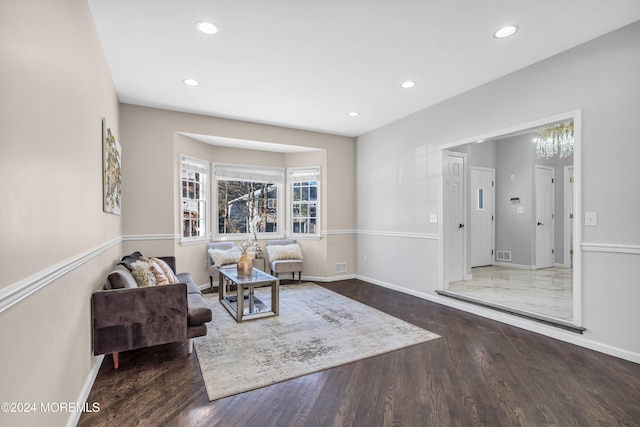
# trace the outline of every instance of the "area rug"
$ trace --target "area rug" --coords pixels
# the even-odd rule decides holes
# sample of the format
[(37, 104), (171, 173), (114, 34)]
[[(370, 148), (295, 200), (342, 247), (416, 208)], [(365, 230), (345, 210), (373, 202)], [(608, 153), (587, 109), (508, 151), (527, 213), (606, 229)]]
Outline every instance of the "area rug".
[[(207, 324), (208, 332), (206, 336), (195, 338), (194, 343), (209, 399), (215, 400), (363, 359), (435, 339), (438, 335), (389, 315), (312, 283), (280, 286), (280, 312), (278, 316), (255, 319), (238, 324), (218, 301), (218, 294), (204, 294), (213, 312), (213, 320)], [(270, 306), (270, 291), (266, 288), (260, 288), (255, 290), (258, 298)]]

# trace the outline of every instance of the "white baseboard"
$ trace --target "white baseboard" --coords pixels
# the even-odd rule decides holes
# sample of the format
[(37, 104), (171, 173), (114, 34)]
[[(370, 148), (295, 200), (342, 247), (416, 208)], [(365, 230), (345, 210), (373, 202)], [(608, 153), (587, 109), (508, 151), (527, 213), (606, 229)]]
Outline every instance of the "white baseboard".
[(493, 265), (503, 267), (519, 269), (530, 270), (534, 270), (535, 268), (534, 266), (530, 265), (515, 264), (513, 263), (496, 261)]
[(636, 363), (640, 363), (640, 353), (633, 352), (617, 347), (589, 339), (585, 336), (541, 323), (536, 321), (514, 316), (494, 310), (476, 305), (465, 303), (461, 301), (436, 294), (425, 293), (402, 287), (359, 275), (355, 278), (361, 280), (404, 293), (436, 303), (494, 320), (566, 342)]
[[(102, 363), (104, 359), (105, 355), (100, 355), (95, 357), (93, 366), (81, 390), (79, 398), (76, 402), (82, 404), (86, 403)], [(75, 427), (79, 421), (82, 411), (76, 411), (72, 412), (67, 424), (68, 427)], [(99, 402), (88, 402), (88, 407), (91, 408), (94, 403), (101, 403)]]
[(345, 275), (327, 277), (313, 276), (302, 276), (302, 281), (315, 282), (322, 282), (326, 283), (331, 282), (353, 279), (357, 278), (357, 275), (353, 274)]

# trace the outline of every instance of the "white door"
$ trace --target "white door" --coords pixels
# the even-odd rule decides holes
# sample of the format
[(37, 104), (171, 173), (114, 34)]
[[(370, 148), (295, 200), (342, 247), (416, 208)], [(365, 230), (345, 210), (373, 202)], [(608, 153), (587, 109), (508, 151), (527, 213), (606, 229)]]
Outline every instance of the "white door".
[(446, 251), (448, 268), (448, 281), (452, 282), (464, 280), (464, 253), (465, 249), (464, 242), (464, 171), (465, 155), (460, 153), (448, 153), (447, 157), (445, 173), (445, 184), (446, 198), (445, 202), (446, 228), (446, 237), (448, 245), (448, 250)]
[(536, 247), (535, 252), (536, 256), (535, 265), (536, 269), (544, 268), (553, 266), (554, 261), (553, 250), (554, 227), (553, 226), (553, 205), (554, 169), (550, 167), (537, 165), (535, 167), (535, 206), (536, 212), (535, 243)]
[(470, 171), (471, 190), (470, 191), (470, 235), (471, 257), (471, 267), (493, 265), (494, 234), (494, 180), (495, 170), (493, 169), (472, 167)]

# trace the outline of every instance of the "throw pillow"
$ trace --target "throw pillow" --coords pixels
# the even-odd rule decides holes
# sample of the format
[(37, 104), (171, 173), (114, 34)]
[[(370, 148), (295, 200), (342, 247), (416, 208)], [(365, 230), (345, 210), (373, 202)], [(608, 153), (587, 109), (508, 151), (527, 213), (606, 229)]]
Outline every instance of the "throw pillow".
[(132, 273), (139, 287), (156, 286), (156, 280), (155, 276), (148, 263), (143, 261), (139, 260), (131, 264)]
[(215, 266), (220, 267), (225, 265), (237, 263), (241, 255), (241, 250), (237, 247), (226, 250), (214, 249), (210, 249), (209, 252), (211, 258)]
[(153, 261), (162, 269), (168, 280), (169, 284), (179, 283), (179, 280), (167, 262), (161, 259), (157, 258), (152, 258)]
[(150, 269), (154, 275), (156, 281), (156, 285), (164, 285), (170, 283), (168, 278), (163, 270), (157, 262), (152, 258), (140, 257), (138, 261), (145, 262), (147, 263)]
[(295, 244), (281, 245), (269, 245), (266, 247), (269, 259), (272, 261), (277, 260), (303, 260), (303, 255), (300, 247), (296, 242)]
[(124, 256), (119, 264), (125, 266), (129, 271), (133, 271), (132, 270), (131, 264), (138, 260), (143, 255), (138, 251), (137, 251), (125, 256)]

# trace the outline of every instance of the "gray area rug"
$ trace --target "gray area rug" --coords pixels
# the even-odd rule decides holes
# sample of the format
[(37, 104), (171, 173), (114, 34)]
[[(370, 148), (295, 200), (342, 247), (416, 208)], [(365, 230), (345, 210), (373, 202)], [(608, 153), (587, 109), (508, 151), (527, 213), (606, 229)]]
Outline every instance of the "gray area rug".
[[(193, 339), (209, 399), (214, 400), (255, 389), (431, 340), (440, 336), (312, 283), (280, 286), (280, 315), (237, 323), (218, 301), (218, 294), (204, 294), (213, 312), (213, 320), (207, 324), (208, 335)], [(255, 295), (270, 305), (270, 294), (268, 288), (258, 288)]]

